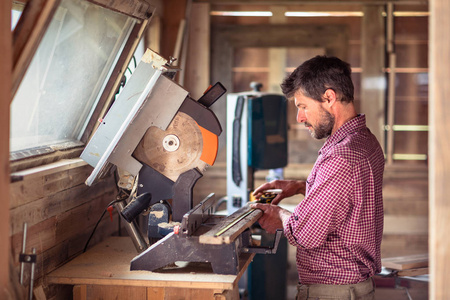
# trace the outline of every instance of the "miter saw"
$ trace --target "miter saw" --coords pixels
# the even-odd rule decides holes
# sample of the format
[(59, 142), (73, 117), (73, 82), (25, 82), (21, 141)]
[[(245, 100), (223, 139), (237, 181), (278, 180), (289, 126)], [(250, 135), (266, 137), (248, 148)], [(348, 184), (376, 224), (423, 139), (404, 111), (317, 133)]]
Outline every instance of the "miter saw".
[[(215, 115), (209, 107), (227, 91), (219, 82), (209, 88), (199, 100), (192, 99), (187, 91), (172, 80), (177, 70), (172, 63), (151, 50), (147, 50), (130, 79), (103, 119), (81, 156), (87, 162), (95, 168), (85, 184), (91, 185), (107, 173), (111, 166), (115, 165), (121, 174), (118, 183), (119, 187), (129, 191), (126, 197), (116, 205), (122, 216), (128, 223), (127, 229), (140, 254), (131, 263), (131, 270), (146, 270), (153, 271), (176, 261), (199, 262), (211, 262), (213, 272), (221, 274), (237, 274), (239, 267), (239, 255), (244, 252), (271, 253), (276, 251), (277, 241), (273, 247), (264, 248), (254, 247), (251, 235), (247, 229), (263, 214), (260, 210), (253, 210), (247, 207), (226, 218), (214, 215), (215, 199), (213, 193), (193, 207), (193, 187), (207, 167), (214, 164), (218, 150), (218, 137), (222, 131), (220, 123)], [(148, 238), (150, 245), (140, 235), (133, 219), (143, 212), (148, 212)]]

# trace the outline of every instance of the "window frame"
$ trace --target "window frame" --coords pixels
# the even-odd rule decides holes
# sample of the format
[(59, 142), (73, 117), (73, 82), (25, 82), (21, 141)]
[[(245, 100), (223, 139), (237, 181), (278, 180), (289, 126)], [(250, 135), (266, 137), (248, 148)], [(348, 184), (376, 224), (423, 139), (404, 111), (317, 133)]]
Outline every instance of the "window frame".
[[(122, 50), (110, 76), (107, 80), (103, 90), (79, 142), (69, 142), (18, 151), (10, 155), (10, 166), (12, 172), (54, 162), (63, 159), (78, 157), (98, 125), (97, 120), (104, 114), (111, 103), (122, 78), (145, 31), (149, 27), (150, 21), (156, 8), (143, 0), (130, 0), (126, 5), (120, 1), (100, 0), (85, 0), (87, 1), (113, 11), (121, 13), (137, 20)], [(12, 102), (29, 65), (59, 5), (62, 0), (13, 0), (25, 5), (23, 12), (13, 32), (13, 61), (11, 99)]]

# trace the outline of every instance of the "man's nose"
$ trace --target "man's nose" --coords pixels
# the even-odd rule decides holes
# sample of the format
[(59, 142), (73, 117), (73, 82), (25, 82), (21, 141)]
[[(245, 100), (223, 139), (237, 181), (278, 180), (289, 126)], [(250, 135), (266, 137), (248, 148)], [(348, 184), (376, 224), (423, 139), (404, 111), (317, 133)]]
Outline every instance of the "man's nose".
[(300, 123), (304, 123), (306, 121), (306, 117), (304, 111), (302, 109), (298, 109), (297, 116), (297, 122)]

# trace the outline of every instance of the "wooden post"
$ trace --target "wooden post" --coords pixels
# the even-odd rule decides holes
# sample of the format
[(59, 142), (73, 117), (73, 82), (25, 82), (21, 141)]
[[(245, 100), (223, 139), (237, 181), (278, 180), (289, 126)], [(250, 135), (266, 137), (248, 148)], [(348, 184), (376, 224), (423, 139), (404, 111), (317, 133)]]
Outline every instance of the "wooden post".
[[(287, 47), (278, 47), (274, 48), (270, 47), (269, 50), (269, 80), (268, 85), (264, 90), (275, 93), (281, 93), (281, 89), (280, 85), (282, 81), (286, 75), (286, 65)], [(286, 18), (285, 13), (288, 9), (284, 6), (271, 6), (270, 9), (272, 11), (273, 15), (269, 22), (272, 24), (286, 24)]]
[(361, 112), (366, 114), (366, 119), (367, 125), (383, 147), (384, 149), (384, 116), (385, 112), (384, 105), (384, 100), (386, 87), (386, 83), (383, 71), (385, 54), (384, 47), (384, 34), (385, 30), (384, 21), (382, 14), (383, 10), (383, 6), (379, 5), (365, 5), (363, 9), (364, 15), (362, 23), (362, 34), (361, 63), (362, 68), (361, 81), (362, 90), (361, 91)]
[(210, 82), (210, 15), (210, 4), (206, 3), (192, 3), (188, 34), (189, 34), (185, 77), (184, 80), (184, 86), (196, 100), (201, 97), (210, 84), (214, 84), (216, 82)]
[(448, 16), (450, 12), (450, 2), (446, 0), (430, 0), (429, 72), (429, 152), (429, 209), (430, 213), (429, 222), (430, 233), (429, 238), (430, 260), (430, 299), (450, 299), (450, 286), (448, 282), (448, 271), (450, 267), (450, 240), (448, 236), (450, 225), (450, 187), (448, 183), (450, 176), (450, 161), (449, 157), (450, 141), (449, 137), (450, 127), (448, 95), (450, 94), (450, 88), (445, 79), (450, 77), (450, 35), (448, 30), (450, 23)]
[(9, 184), (10, 180), (9, 167), (9, 132), (11, 89), (12, 51), (11, 24), (11, 1), (0, 1), (0, 49), (2, 49), (2, 54), (0, 57), (0, 79), (0, 171), (0, 190), (2, 193), (0, 200), (0, 267), (0, 299), (8, 299), (7, 291), (9, 284), (9, 255), (10, 251), (9, 228)]
[(163, 1), (164, 5), (162, 19), (162, 34), (163, 38), (161, 40), (161, 50), (160, 54), (164, 57), (167, 58), (174, 55), (174, 51), (178, 33), (180, 21), (185, 18), (186, 0), (172, 0), (170, 1)]

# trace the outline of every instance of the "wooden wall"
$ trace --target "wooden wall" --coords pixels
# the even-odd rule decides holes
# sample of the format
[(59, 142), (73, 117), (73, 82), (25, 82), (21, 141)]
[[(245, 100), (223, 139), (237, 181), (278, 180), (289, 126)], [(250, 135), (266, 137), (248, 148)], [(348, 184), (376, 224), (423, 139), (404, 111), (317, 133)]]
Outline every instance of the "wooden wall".
[[(428, 175), (426, 161), (396, 161), (394, 165), (386, 167), (384, 186), (385, 229), (382, 250), (383, 257), (421, 253), (428, 252)], [(266, 29), (271, 18), (256, 17), (252, 18), (212, 16), (211, 20), (212, 28), (212, 68), (211, 73), (212, 77), (228, 82), (228, 91), (241, 92), (249, 89), (248, 83), (257, 79), (268, 84), (269, 63), (269, 45), (267, 41), (269, 34), (259, 34), (240, 42), (239, 37), (245, 30), (245, 25), (251, 28), (257, 24)], [(405, 83), (396, 89), (396, 124), (409, 125), (423, 125), (427, 123), (426, 110), (420, 113), (415, 107), (427, 107), (427, 97), (417, 78), (427, 72), (426, 54), (427, 30), (427, 17), (404, 17), (396, 19), (395, 35), (395, 43), (398, 53), (398, 66), (402, 68), (397, 75), (397, 79)], [(379, 90), (372, 99), (362, 92), (363, 76), (371, 77), (374, 72), (364, 75), (363, 68), (372, 59), (361, 53), (368, 49), (362, 45), (367, 42), (377, 46), (378, 52), (383, 51), (384, 40), (378, 35), (374, 40), (363, 36), (372, 29), (359, 17), (335, 18), (288, 18), (287, 23), (296, 28), (308, 28), (333, 26), (346, 29), (345, 41), (335, 53), (345, 51), (344, 58), (352, 64), (355, 87), (355, 104), (360, 112), (363, 107), (362, 102), (380, 98)], [(290, 106), (288, 114), (289, 122), (289, 164), (285, 171), (287, 179), (305, 179), (311, 164), (317, 156), (317, 151), (323, 142), (313, 140), (303, 126), (296, 125), (295, 116), (295, 107)], [(215, 166), (207, 170), (203, 178), (198, 181), (194, 195), (197, 201), (211, 192), (215, 192), (218, 198), (226, 196), (225, 150), (222, 149)], [(398, 153), (421, 153), (426, 145), (426, 132), (397, 132), (394, 149)], [(288, 7), (292, 11), (318, 11), (322, 10), (363, 11), (363, 7), (355, 5), (323, 6), (305, 5), (301, 7)], [(295, 47), (317, 51), (325, 48), (329, 55), (330, 45), (321, 44), (319, 39), (307, 41), (294, 42)], [(270, 10), (269, 6), (212, 5), (211, 10), (259, 10), (263, 11)], [(292, 48), (288, 53), (287, 73), (291, 70), (306, 59)], [(414, 7), (396, 6), (396, 9), (407, 11), (417, 9), (424, 11), (425, 7)], [(371, 67), (377, 69), (376, 77), (383, 77), (381, 62)], [(261, 171), (257, 177), (256, 187), (264, 179), (266, 172)], [(374, 15), (379, 20), (380, 7), (376, 7)], [(234, 27), (237, 29), (223, 34), (223, 28), (229, 29)], [(293, 204), (300, 199), (290, 199), (289, 202)], [(225, 116), (220, 120), (225, 128)], [(380, 130), (377, 120), (373, 126)], [(382, 31), (382, 27), (378, 21), (378, 31)], [(277, 36), (285, 36), (281, 31)], [(367, 113), (372, 114), (372, 108)]]
[(10, 251), (8, 235), (9, 237), (9, 193), (7, 192), (9, 189), (9, 107), (10, 103), (11, 77), (12, 61), (11, 63), (12, 51), (11, 32), (10, 28), (11, 20), (11, 1), (1, 1), (0, 6), (0, 47), (2, 54), (0, 57), (0, 79), (0, 170), (0, 190), (3, 192), (0, 198), (0, 281), (0, 299), (7, 299), (7, 295), (12, 293), (8, 292), (9, 280), (9, 257)]
[[(16, 270), (15, 276), (17, 276), (19, 267), (18, 257), (22, 247), (23, 223), (28, 222), (27, 252), (30, 253), (32, 247), (36, 248), (37, 257), (35, 286), (38, 287), (43, 284), (43, 276), (82, 252), (95, 224), (108, 204), (116, 198), (116, 187), (112, 176), (91, 187), (86, 186), (84, 182), (93, 169), (79, 158), (72, 160), (65, 160), (48, 165), (14, 173), (10, 189), (11, 202), (10, 207), (10, 226), (11, 244)], [(100, 224), (89, 246), (91, 246), (118, 231), (118, 216), (115, 212), (112, 223), (107, 213)], [(62, 299), (71, 293), (70, 286), (67, 290), (60, 286), (52, 286), (48, 287), (44, 285), (41, 289), (46, 293), (48, 299)], [(25, 271), (25, 282), (28, 283), (29, 272)]]

